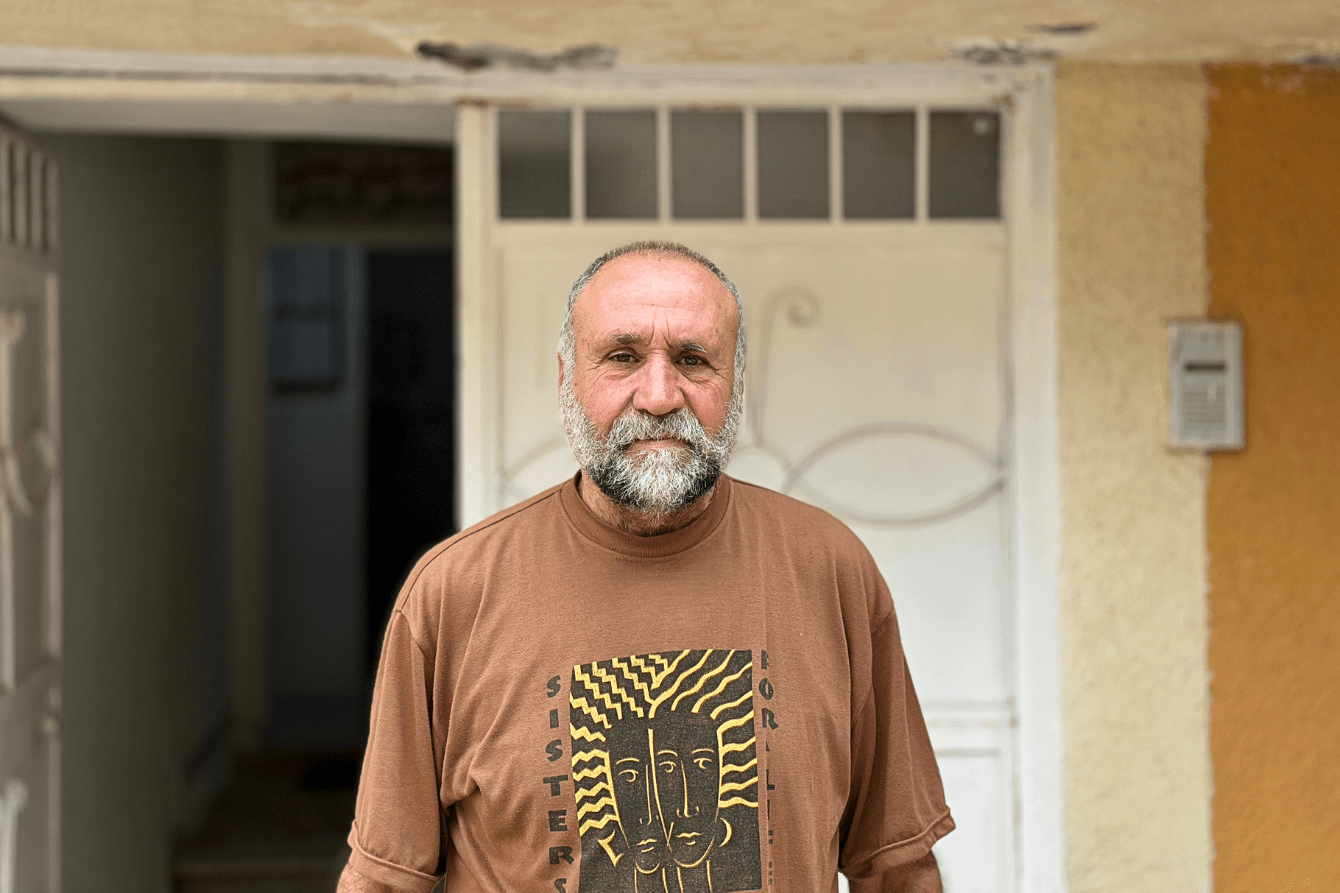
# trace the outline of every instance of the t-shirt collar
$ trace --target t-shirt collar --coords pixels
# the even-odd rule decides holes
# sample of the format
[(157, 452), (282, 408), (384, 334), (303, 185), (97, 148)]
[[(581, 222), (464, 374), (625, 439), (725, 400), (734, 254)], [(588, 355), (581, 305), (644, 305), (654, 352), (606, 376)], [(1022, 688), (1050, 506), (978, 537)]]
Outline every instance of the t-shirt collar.
[(686, 527), (668, 533), (652, 536), (638, 536), (615, 529), (597, 519), (582, 500), (577, 489), (577, 482), (581, 475), (580, 471), (562, 486), (560, 493), (561, 504), (568, 519), (582, 536), (600, 546), (623, 555), (636, 558), (658, 558), (671, 556), (692, 548), (712, 534), (724, 518), (729, 507), (732, 481), (724, 473), (720, 476), (706, 511)]

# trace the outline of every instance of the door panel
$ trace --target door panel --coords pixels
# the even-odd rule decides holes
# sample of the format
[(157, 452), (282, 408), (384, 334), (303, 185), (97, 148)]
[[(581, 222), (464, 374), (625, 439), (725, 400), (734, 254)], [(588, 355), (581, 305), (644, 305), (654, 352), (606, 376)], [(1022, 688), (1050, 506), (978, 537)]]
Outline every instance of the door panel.
[(583, 262), (566, 245), (499, 251), (496, 257), (499, 317), (500, 392), (506, 395), (501, 404), (499, 502), (509, 504), (539, 492), (574, 474), (577, 466), (564, 436), (557, 396), (557, 341), (565, 310), (568, 287), (581, 271)]
[(870, 548), (893, 590), (921, 697), (929, 706), (986, 702), (1003, 707), (1008, 698), (1005, 610), (1009, 595), (1000, 558), (1006, 540), (997, 498), (1004, 479), (998, 447), (1004, 437), (1003, 367), (998, 347), (1004, 294), (1003, 239), (955, 245), (952, 236), (936, 233), (917, 246), (791, 244), (737, 248), (725, 245), (705, 247), (742, 289), (752, 339), (746, 381), (748, 411), (741, 441), (728, 472), (826, 508), (847, 522)]

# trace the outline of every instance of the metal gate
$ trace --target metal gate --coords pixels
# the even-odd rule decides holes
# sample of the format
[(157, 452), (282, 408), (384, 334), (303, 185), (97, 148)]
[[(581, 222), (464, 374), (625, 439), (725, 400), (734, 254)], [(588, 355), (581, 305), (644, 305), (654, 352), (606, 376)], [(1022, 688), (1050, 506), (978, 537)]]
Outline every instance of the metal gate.
[(61, 696), (61, 512), (58, 305), (57, 169), (53, 159), (23, 134), (0, 127), (0, 835), (0, 893), (60, 890), (59, 836)]

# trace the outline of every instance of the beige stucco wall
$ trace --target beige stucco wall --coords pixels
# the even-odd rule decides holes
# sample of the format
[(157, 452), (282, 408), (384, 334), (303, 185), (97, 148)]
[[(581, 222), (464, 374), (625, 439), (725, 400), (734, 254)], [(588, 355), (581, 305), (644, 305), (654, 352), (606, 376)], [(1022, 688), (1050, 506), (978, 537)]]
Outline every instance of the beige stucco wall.
[(1062, 499), (1061, 621), (1070, 893), (1200, 893), (1212, 889), (1211, 785), (1207, 648), (1206, 459), (1166, 451), (1165, 319), (1203, 315), (1208, 307), (1203, 176), (1207, 93), (1199, 67), (1062, 65), (1057, 84), (1059, 283), (1059, 425)]
[(444, 3), (433, 0), (234, 0), (222, 4), (179, 0), (19, 0), (0, 9), (0, 44), (195, 52), (408, 56), (420, 40), (502, 43), (542, 52), (595, 41), (619, 48), (623, 61), (637, 63), (853, 64), (947, 59), (968, 46), (1002, 42), (1026, 52), (1057, 52), (1068, 58), (1139, 60), (1255, 58), (1288, 59), (1340, 49), (1340, 27), (1332, 0), (1294, 0), (1286, 5), (1249, 0), (1024, 0), (988, 3), (959, 0), (753, 0), (724, 4), (701, 0), (627, 2), (623, 0), (511, 0), (505, 3)]

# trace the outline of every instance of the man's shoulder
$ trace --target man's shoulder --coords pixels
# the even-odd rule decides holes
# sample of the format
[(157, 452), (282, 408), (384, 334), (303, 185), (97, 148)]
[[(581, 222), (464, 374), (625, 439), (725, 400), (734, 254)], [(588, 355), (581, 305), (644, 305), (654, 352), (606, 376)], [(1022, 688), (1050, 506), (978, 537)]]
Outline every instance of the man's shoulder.
[(531, 524), (549, 524), (554, 518), (547, 511), (557, 509), (561, 491), (569, 482), (565, 482), (549, 488), (529, 498), (503, 509), (459, 532), (441, 545), (445, 547), (502, 533)]
[(462, 562), (475, 562), (481, 555), (498, 549), (500, 545), (519, 536), (528, 536), (541, 527), (550, 527), (563, 511), (558, 507), (559, 493), (564, 485), (560, 484), (500, 511), (470, 526), (429, 549), (416, 564), (410, 575), (409, 583), (426, 573), (432, 573)]
[(737, 503), (741, 518), (752, 525), (784, 531), (790, 536), (799, 537), (840, 549), (855, 549), (860, 552), (865, 552), (863, 544), (845, 523), (825, 509), (760, 485), (732, 478), (733, 498)]
[(742, 554), (752, 554), (773, 566), (784, 568), (818, 592), (831, 585), (852, 598), (851, 606), (864, 605), (860, 610), (872, 618), (892, 608), (883, 578), (873, 557), (863, 542), (842, 520), (823, 508), (764, 487), (732, 479), (734, 510), (739, 526), (737, 538), (746, 547)]
[(455, 624), (467, 624), (478, 607), (481, 594), (493, 579), (512, 577), (519, 568), (526, 571), (534, 564), (532, 550), (550, 548), (559, 537), (552, 536), (555, 525), (561, 522), (563, 511), (558, 502), (562, 485), (558, 485), (490, 516), (430, 548), (416, 563), (405, 580), (396, 601), (396, 610), (406, 617), (417, 639), (433, 640), (440, 619), (444, 618)]

